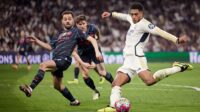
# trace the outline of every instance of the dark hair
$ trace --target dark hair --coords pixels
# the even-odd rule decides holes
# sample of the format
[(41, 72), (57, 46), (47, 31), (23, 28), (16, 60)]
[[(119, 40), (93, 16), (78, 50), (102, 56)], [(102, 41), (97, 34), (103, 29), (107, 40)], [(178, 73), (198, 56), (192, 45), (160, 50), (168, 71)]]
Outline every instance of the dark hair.
[(85, 15), (78, 15), (75, 20), (75, 23), (77, 23), (81, 21), (86, 21), (87, 20)]
[(61, 15), (61, 20), (65, 14), (71, 14), (72, 16), (73, 17), (74, 17), (74, 13), (71, 11), (66, 10), (62, 12)]
[(130, 9), (138, 9), (139, 11), (143, 11), (144, 10), (144, 6), (140, 3), (139, 2), (135, 2), (131, 5)]

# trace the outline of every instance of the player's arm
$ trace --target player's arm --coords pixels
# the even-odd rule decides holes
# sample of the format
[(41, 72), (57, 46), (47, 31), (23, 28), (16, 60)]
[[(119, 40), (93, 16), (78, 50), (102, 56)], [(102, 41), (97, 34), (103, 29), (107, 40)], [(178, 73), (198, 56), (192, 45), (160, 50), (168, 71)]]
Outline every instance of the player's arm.
[(100, 36), (101, 36), (99, 28), (96, 28), (97, 31), (95, 35), (94, 35), (96, 40), (99, 40)]
[(179, 44), (187, 42), (188, 40), (186, 36), (183, 36), (179, 38), (161, 29), (157, 27), (156, 30), (156, 34), (170, 41), (171, 41), (176, 44)]
[(127, 18), (130, 16), (127, 14), (115, 12), (103, 12), (101, 16), (102, 16), (102, 18), (112, 17), (117, 19), (127, 21)]
[(89, 35), (85, 35), (81, 30), (78, 30), (79, 34), (78, 32), (79, 36), (77, 37), (82, 37), (90, 42), (91, 42), (92, 46), (93, 45), (95, 52), (96, 58), (100, 61), (104, 60), (103, 59), (103, 58), (99, 50), (98, 45), (96, 39)]
[(99, 50), (98, 45), (96, 39), (92, 38), (94, 37), (89, 36), (88, 35), (87, 40), (91, 42), (94, 48), (96, 55), (97, 59), (101, 61), (102, 59), (103, 61), (103, 58)]
[(81, 59), (77, 52), (77, 46), (76, 46), (73, 51), (72, 54), (72, 55), (78, 63), (83, 64), (84, 63)]
[(34, 42), (40, 46), (50, 51), (52, 50), (52, 48), (49, 44), (44, 42), (33, 36), (28, 36), (30, 37), (26, 37), (32, 42)]
[(83, 62), (79, 55), (78, 55), (77, 51), (77, 47), (73, 50), (72, 55), (79, 64), (81, 64), (82, 67), (91, 68), (93, 68), (93, 65), (91, 65), (88, 63)]
[(155, 35), (157, 35), (163, 38), (173, 42), (173, 43), (178, 44), (187, 42), (188, 40), (186, 36), (183, 36), (179, 38), (163, 30), (156, 26), (151, 23), (148, 23), (144, 24), (144, 27), (145, 31)]
[(178, 38), (175, 36), (157, 27), (155, 28), (155, 32), (152, 33), (155, 35), (157, 35), (162, 37), (168, 40), (173, 42), (174, 43), (178, 43)]

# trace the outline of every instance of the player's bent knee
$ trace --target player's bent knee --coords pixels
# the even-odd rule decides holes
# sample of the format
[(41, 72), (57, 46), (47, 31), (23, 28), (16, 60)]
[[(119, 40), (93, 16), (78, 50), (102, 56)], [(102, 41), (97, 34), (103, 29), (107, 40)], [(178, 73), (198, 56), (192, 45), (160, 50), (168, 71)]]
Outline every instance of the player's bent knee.
[(150, 86), (156, 83), (155, 80), (149, 80), (145, 81), (146, 86)]
[(43, 63), (41, 63), (39, 67), (39, 69), (40, 69), (44, 71), (46, 70), (46, 65)]
[(106, 75), (106, 71), (102, 70), (100, 70), (99, 73), (101, 76), (105, 76)]
[(80, 74), (83, 76), (83, 80), (84, 79), (89, 77), (89, 74), (84, 73)]
[(111, 85), (112, 85), (112, 87), (118, 86), (117, 85), (116, 81), (113, 81)]

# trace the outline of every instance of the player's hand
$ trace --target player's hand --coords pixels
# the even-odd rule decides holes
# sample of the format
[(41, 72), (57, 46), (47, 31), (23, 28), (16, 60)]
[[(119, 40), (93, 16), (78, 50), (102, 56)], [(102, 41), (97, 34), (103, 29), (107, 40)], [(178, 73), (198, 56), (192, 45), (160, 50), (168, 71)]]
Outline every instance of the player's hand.
[(83, 62), (82, 64), (81, 62), (82, 67), (84, 68), (88, 68), (89, 69), (94, 68), (94, 65), (92, 65), (88, 63)]
[(89, 68), (90, 66), (90, 64), (88, 63), (82, 62), (84, 63), (81, 63), (82, 66), (86, 68)]
[(101, 16), (103, 18), (105, 18), (110, 17), (111, 13), (109, 12), (103, 12)]
[(187, 35), (185, 35), (181, 36), (178, 40), (178, 44), (180, 44), (185, 43), (189, 41), (189, 39)]
[(96, 57), (99, 61), (103, 61), (103, 57), (100, 52), (98, 52), (96, 53)]
[(90, 70), (91, 69), (92, 69), (96, 67), (96, 64), (93, 62), (91, 62)]
[(26, 37), (30, 43), (31, 41), (32, 43), (37, 42), (38, 39), (36, 37), (32, 36), (28, 36)]

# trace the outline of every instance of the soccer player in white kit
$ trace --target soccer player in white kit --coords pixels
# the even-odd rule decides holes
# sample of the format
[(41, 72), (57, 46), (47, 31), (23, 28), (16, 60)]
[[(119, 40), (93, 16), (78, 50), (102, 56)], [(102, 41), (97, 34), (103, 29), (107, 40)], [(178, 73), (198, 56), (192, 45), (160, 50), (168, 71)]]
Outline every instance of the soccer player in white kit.
[(175, 62), (171, 68), (168, 68), (159, 70), (152, 74), (148, 69), (146, 57), (144, 55), (143, 49), (145, 45), (148, 41), (148, 39), (151, 33), (152, 34), (157, 35), (166, 39), (173, 42), (173, 43), (178, 44), (187, 42), (188, 39), (184, 36), (178, 38), (175, 36), (167, 32), (162, 30), (147, 20), (143, 17), (143, 5), (139, 3), (136, 2), (130, 7), (129, 14), (125, 14), (116, 12), (103, 12), (102, 14), (102, 18), (112, 17), (117, 19), (126, 21), (130, 23), (130, 27), (126, 35), (125, 47), (123, 51), (124, 58), (124, 62), (122, 66), (117, 70), (117, 74), (112, 84), (112, 89), (110, 97), (110, 103), (109, 107), (108, 107), (98, 110), (98, 112), (115, 112), (114, 106), (115, 102), (121, 98), (121, 86), (127, 83), (131, 80), (131, 78), (137, 74), (147, 86), (150, 86), (156, 83), (162, 79), (178, 72), (182, 72), (186, 70), (190, 70), (194, 67), (186, 63), (181, 63)]

